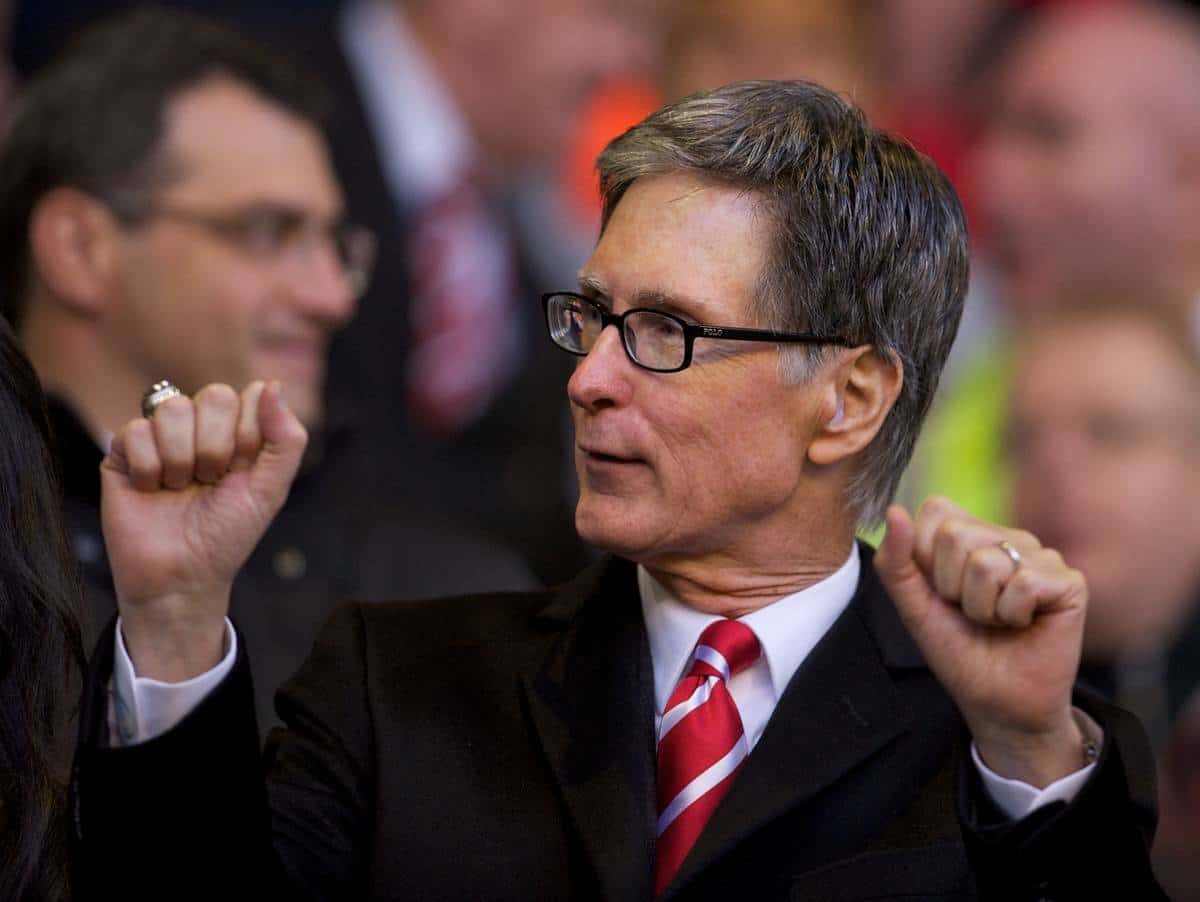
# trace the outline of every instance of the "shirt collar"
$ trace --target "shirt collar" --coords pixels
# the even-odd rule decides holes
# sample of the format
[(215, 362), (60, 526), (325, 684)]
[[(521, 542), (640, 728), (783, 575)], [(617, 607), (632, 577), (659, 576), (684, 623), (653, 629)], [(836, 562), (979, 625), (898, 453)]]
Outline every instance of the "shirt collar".
[(387, 181), (398, 202), (417, 207), (451, 191), (472, 168), (477, 158), (477, 148), (466, 121), (396, 4), (377, 0), (362, 0), (346, 5), (339, 18), (340, 37), (374, 131)]
[[(802, 662), (849, 604), (857, 588), (861, 567), (857, 543), (853, 543), (849, 557), (839, 569), (822, 581), (740, 618), (753, 631), (760, 641), (777, 700)], [(721, 617), (695, 610), (677, 600), (640, 564), (637, 569), (638, 583), (654, 673), (656, 709), (660, 714), (689, 662), (697, 640), (705, 628)]]

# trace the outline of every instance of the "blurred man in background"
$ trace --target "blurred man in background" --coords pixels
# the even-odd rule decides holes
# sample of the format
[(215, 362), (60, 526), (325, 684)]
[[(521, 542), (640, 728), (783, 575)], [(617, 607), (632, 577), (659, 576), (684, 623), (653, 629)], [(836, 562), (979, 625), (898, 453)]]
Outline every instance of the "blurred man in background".
[(569, 367), (539, 340), (543, 327), (536, 294), (547, 286), (532, 273), (533, 247), (520, 239), (510, 215), (511, 193), (527, 170), (557, 158), (570, 120), (593, 84), (611, 72), (622, 71), (645, 51), (623, 0), (516, 0), (499, 4), (480, 0), (362, 0), (346, 4), (332, 19), (295, 26), (284, 41), (322, 74), (338, 101), (331, 128), (333, 160), (347, 191), (347, 209), (377, 232), (385, 249), (374, 284), (362, 300), (360, 317), (333, 343), (330, 395), (375, 409), (393, 427), (387, 450), (395, 463), (391, 481), (419, 506), (460, 514), (516, 543), (542, 576), (550, 580), (576, 571), (582, 550), (572, 527), (566, 409), (558, 389)]
[(73, 548), (88, 586), (93, 631), (116, 612), (99, 523), (99, 464), (114, 430), (132, 415), (145, 388), (166, 377), (187, 393), (219, 378), (239, 387), (258, 379), (279, 379), (292, 409), (317, 438), (282, 517), (256, 551), (234, 591), (233, 613), (263, 663), (256, 694), (261, 724), (271, 724), (273, 689), (303, 661), (319, 623), (344, 596), (427, 596), (466, 585), (528, 584), (528, 573), (505, 554), (423, 522), (409, 522), (379, 493), (381, 461), (368, 454), (345, 410), (326, 411), (323, 396), (328, 341), (353, 315), (358, 294), (369, 277), (375, 241), (366, 229), (348, 223), (320, 125), (319, 104), (292, 71), (239, 38), (192, 16), (149, 11), (110, 24), (93, 33), (29, 85), (0, 155), (0, 222), (4, 312), (13, 322), (52, 400)]
[[(1017, 334), (1008, 442), (1014, 470), (1015, 523), (1053, 542), (1087, 578), (1090, 594), (1081, 678), (1141, 717), (1161, 758), (1166, 754), (1187, 704), (1200, 686), (1200, 423), (1200, 355), (1182, 321), (1143, 296), (1130, 294), (1127, 300), (1078, 303), (1034, 315)], [(1191, 900), (1200, 892), (1200, 875), (1195, 862), (1200, 835), (1187, 820), (1178, 789), (1189, 777), (1165, 759), (1159, 793), (1163, 819), (1156, 845), (1161, 878)], [(1180, 870), (1191, 859), (1190, 874)]]
[(993, 114), (979, 154), (979, 172), (987, 223), (988, 245), (1006, 304), (1018, 313), (1042, 300), (1088, 284), (1141, 284), (1155, 293), (1200, 295), (1200, 140), (1200, 18), (1178, 5), (1144, 2), (1056, 6), (1036, 16), (1006, 54), (996, 74)]
[(1014, 515), (1019, 526), (1049, 537), (1088, 578), (1092, 601), (1085, 633), (1085, 677), (1141, 715), (1160, 750), (1170, 724), (1200, 679), (1200, 446), (1200, 354), (1174, 318), (1140, 298), (1135, 301), (1077, 303), (1033, 317), (1017, 335), (1008, 443), (1014, 470)]
[(948, 493), (978, 516), (1010, 523), (1010, 475), (1001, 440), (1011, 376), (1009, 328), (1059, 298), (1088, 296), (1120, 286), (1185, 308), (1186, 331), (1195, 332), (1200, 306), (1200, 91), (1200, 15), (1185, 6), (1156, 2), (1051, 5), (1031, 13), (1000, 55), (990, 76), (992, 105), (978, 149), (974, 181), (983, 215), (981, 263), (975, 273), (992, 276), (1002, 318), (961, 363), (932, 413), (905, 490), (910, 500), (932, 493)]

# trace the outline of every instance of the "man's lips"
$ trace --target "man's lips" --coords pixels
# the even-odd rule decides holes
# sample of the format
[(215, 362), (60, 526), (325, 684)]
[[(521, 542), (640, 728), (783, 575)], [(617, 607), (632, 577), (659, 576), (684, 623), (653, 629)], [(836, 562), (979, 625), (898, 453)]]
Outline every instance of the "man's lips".
[(588, 460), (603, 463), (625, 464), (634, 463), (643, 463), (642, 458), (605, 449), (589, 447), (581, 444), (579, 448)]

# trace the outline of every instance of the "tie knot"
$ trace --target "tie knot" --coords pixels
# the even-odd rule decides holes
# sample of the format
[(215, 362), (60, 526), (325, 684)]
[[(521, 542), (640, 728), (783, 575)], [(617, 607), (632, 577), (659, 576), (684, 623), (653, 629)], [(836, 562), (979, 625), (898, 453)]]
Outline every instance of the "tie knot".
[(761, 649), (757, 638), (751, 629), (739, 621), (724, 619), (710, 624), (701, 634), (694, 652), (691, 673), (695, 675), (717, 676), (726, 681), (733, 675), (747, 668), (758, 659)]

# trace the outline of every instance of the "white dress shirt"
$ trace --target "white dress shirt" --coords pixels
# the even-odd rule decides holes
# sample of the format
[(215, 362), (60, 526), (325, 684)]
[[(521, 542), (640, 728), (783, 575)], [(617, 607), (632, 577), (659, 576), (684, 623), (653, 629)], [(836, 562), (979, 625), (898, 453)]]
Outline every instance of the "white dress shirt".
[[(750, 748), (754, 748), (792, 675), (852, 600), (862, 564), (855, 544), (848, 559), (834, 574), (809, 587), (740, 618), (758, 637), (763, 653), (754, 664), (731, 678), (727, 686), (738, 708)], [(226, 655), (214, 669), (185, 682), (172, 684), (136, 676), (118, 624), (108, 717), (111, 745), (124, 746), (147, 741), (174, 727), (230, 673), (237, 655), (237, 633), (226, 619)], [(669, 696), (689, 665), (692, 652), (703, 629), (721, 617), (698, 612), (675, 599), (640, 565), (638, 580), (654, 674), (656, 734)], [(1029, 784), (999, 776), (986, 767), (972, 743), (972, 758), (992, 799), (1011, 818), (1018, 819), (1051, 802), (1072, 800), (1095, 768), (1094, 763), (1040, 790)]]
[(403, 209), (416, 208), (450, 191), (464, 174), (477, 166), (479, 150), (466, 121), (403, 18), (397, 4), (380, 0), (359, 0), (346, 5), (339, 17), (339, 36), (373, 132), (387, 184), (396, 203)]
[[(849, 604), (858, 585), (861, 563), (856, 543), (846, 562), (830, 577), (740, 618), (757, 636), (763, 652), (756, 662), (729, 680), (728, 689), (737, 706), (749, 745), (752, 751), (793, 674)], [(703, 630), (721, 617), (696, 611), (673, 598), (644, 568), (638, 567), (638, 581), (654, 673), (655, 721), (657, 735), (667, 701), (689, 665), (693, 649)], [(1030, 784), (1002, 777), (986, 767), (973, 743), (970, 752), (987, 791), (999, 808), (1015, 821), (1052, 801), (1073, 799), (1096, 767), (1092, 763), (1040, 790)]]

